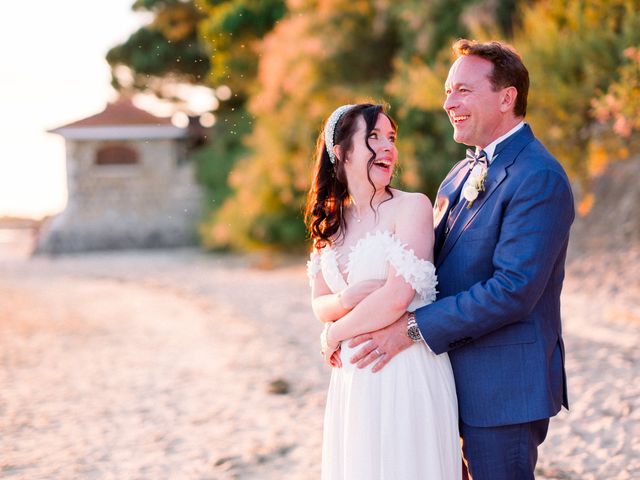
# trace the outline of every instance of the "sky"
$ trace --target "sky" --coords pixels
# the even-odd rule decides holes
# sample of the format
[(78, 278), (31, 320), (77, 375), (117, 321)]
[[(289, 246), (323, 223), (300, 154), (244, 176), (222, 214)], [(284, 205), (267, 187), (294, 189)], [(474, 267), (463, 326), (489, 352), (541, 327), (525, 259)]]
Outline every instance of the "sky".
[(126, 40), (135, 30), (148, 21), (148, 16), (131, 11), (132, 0), (89, 1), (85, 0), (57, 0), (53, 2), (11, 2), (3, 10), (3, 25), (0, 31), (0, 43), (2, 50), (0, 65), (0, 217), (9, 215), (37, 218), (57, 213), (64, 209), (67, 197), (64, 140), (58, 135), (46, 133), (49, 129), (101, 112), (108, 101), (115, 99), (115, 93), (110, 86), (110, 71), (104, 56), (110, 48)]

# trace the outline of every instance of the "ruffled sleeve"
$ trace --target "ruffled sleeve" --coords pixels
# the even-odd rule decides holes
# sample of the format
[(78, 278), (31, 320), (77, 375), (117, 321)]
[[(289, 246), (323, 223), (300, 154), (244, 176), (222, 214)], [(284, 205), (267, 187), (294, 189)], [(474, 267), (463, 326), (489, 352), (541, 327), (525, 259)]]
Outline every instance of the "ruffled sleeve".
[[(437, 277), (435, 273), (435, 266), (429, 261), (418, 258), (412, 249), (409, 249), (395, 238), (389, 248), (388, 261), (395, 269), (398, 276), (402, 276), (406, 282), (410, 284), (415, 291), (420, 304), (427, 304), (435, 301), (437, 292), (436, 288), (437, 284)], [(414, 301), (413, 304), (418, 302)]]
[(312, 286), (316, 276), (320, 272), (321, 268), (321, 255), (315, 251), (310, 254), (310, 258), (307, 264), (307, 275), (309, 279), (310, 286)]

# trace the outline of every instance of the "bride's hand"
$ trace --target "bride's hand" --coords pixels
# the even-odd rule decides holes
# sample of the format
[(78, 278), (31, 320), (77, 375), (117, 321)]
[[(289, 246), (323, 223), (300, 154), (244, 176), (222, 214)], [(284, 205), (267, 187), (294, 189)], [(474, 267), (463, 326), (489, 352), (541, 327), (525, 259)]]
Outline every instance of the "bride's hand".
[(333, 352), (330, 359), (329, 360), (329, 365), (332, 367), (337, 368), (341, 368), (342, 364), (340, 354), (341, 349), (339, 348)]
[[(320, 336), (321, 352), (325, 360), (329, 365), (334, 366), (341, 366), (341, 363), (339, 359), (340, 342), (332, 342), (329, 333), (332, 322), (327, 322)], [(337, 352), (337, 357), (339, 365), (335, 365), (336, 361), (335, 362), (334, 356)]]
[(341, 306), (347, 310), (351, 310), (359, 303), (371, 293), (383, 286), (386, 280), (365, 280), (349, 286), (340, 292), (340, 300)]

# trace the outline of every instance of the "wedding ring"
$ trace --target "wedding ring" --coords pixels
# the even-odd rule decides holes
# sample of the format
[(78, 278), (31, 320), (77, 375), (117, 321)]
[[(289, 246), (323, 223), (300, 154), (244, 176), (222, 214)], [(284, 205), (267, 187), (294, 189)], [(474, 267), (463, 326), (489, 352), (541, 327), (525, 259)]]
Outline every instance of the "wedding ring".
[(374, 352), (379, 356), (383, 355), (382, 354), (378, 348), (375, 348)]

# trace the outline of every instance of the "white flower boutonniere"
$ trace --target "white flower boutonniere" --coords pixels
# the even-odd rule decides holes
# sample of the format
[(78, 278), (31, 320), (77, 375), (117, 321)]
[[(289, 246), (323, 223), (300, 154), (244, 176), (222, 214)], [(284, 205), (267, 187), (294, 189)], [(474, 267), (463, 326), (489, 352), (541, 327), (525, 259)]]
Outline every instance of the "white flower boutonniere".
[(467, 181), (463, 189), (463, 196), (467, 202), (467, 208), (471, 208), (474, 201), (478, 198), (479, 194), (485, 190), (485, 182), (487, 175), (487, 168), (481, 165), (475, 165), (467, 180)]

